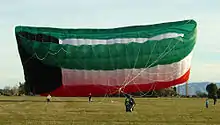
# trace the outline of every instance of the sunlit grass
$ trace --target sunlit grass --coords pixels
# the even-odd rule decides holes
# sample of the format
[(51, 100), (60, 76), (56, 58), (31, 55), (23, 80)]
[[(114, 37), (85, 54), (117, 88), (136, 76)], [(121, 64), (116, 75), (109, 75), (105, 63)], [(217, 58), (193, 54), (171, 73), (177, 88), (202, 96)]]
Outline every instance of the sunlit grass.
[(6, 97), (0, 96), (0, 125), (8, 124), (19, 125), (27, 125), (25, 124), (34, 125), (67, 125), (71, 124), (76, 125), (80, 124), (84, 125), (91, 124), (97, 125), (130, 124), (136, 124), (151, 125), (165, 124), (169, 125), (171, 124), (176, 125), (183, 124), (181, 125), (189, 124), (193, 125), (214, 124), (220, 124), (220, 105), (213, 106), (212, 101), (210, 101), (210, 106), (207, 110), (205, 107), (205, 99), (179, 98), (137, 98), (136, 101), (137, 105), (134, 112), (130, 113), (125, 112), (124, 102), (124, 98), (93, 98), (94, 102), (88, 103), (88, 98), (69, 98), (53, 97), (51, 103), (47, 104), (45, 101), (45, 97)]

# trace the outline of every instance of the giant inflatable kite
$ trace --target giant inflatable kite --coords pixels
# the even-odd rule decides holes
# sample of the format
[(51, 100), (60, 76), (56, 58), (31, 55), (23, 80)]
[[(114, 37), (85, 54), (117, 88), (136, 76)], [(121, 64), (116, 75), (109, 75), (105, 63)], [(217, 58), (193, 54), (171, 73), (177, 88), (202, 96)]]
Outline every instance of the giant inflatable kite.
[(197, 23), (193, 20), (182, 20), (184, 21), (162, 23), (160, 24), (136, 26), (123, 27), (107, 29), (67, 29), (44, 27), (17, 26), (15, 30), (18, 48), (24, 72), (25, 80), (30, 86), (31, 89), (34, 93), (44, 95), (49, 93), (54, 96), (86, 96), (90, 93), (95, 96), (102, 96), (106, 94), (111, 94), (120, 91), (128, 93), (156, 90), (169, 87), (183, 83), (187, 81), (189, 77), (191, 64), (192, 53), (196, 40), (196, 29)]

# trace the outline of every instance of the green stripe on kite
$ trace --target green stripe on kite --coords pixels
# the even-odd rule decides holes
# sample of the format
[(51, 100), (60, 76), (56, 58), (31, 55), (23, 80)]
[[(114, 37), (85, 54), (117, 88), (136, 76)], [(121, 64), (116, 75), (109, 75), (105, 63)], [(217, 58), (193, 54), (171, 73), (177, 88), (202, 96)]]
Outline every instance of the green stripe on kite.
[(136, 26), (124, 27), (108, 29), (65, 29), (46, 27), (38, 27), (18, 26), (14, 29), (16, 33), (21, 32), (27, 32), (35, 34), (40, 33), (48, 35), (53, 36), (59, 39), (79, 38), (88, 39), (103, 39), (124, 38), (147, 38), (161, 34), (163, 34), (169, 32), (182, 33), (186, 35), (192, 32), (196, 29), (196, 22), (193, 20), (183, 20), (185, 21), (172, 22), (157, 24), (152, 25)]
[(132, 42), (126, 44), (122, 44), (118, 43), (105, 45), (85, 45), (75, 46), (66, 44), (44, 43), (36, 41), (30, 41), (23, 37), (22, 40), (22, 47), (31, 55), (35, 54), (35, 58), (37, 58), (47, 65), (51, 65), (63, 68), (73, 69), (92, 70), (109, 70), (122, 69), (141, 68), (152, 67), (158, 65), (162, 65), (169, 64), (180, 61), (188, 55), (192, 51), (195, 44), (196, 38), (196, 23), (192, 20), (187, 20), (189, 21), (184, 21), (167, 23), (147, 26), (139, 26), (129, 27), (110, 29), (67, 29), (45, 28), (23, 27), (16, 27), (16, 33), (24, 31), (31, 33), (39, 34), (40, 33), (54, 36), (59, 39), (77, 38), (84, 39), (102, 39), (125, 38), (147, 38), (171, 32), (174, 33), (180, 33), (184, 34), (184, 37), (180, 37), (164, 39), (160, 40), (150, 40), (146, 42), (142, 43), (138, 43)]

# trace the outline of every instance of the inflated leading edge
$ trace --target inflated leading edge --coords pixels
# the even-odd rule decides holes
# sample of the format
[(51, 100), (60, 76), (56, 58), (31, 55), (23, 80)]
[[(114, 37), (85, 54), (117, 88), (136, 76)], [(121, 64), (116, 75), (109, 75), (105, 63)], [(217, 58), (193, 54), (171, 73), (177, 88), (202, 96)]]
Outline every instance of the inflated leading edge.
[(196, 22), (193, 20), (183, 20), (185, 21), (163, 23), (154, 25), (138, 26), (125, 27), (110, 29), (69, 29), (49, 28), (37, 27), (17, 26), (15, 29), (19, 52), (24, 70), (25, 79), (34, 93), (43, 95), (47, 93), (56, 96), (87, 96), (90, 92), (94, 95), (101, 96), (107, 94), (113, 94), (121, 90), (128, 93), (143, 91), (157, 90), (186, 82), (189, 78), (192, 54), (193, 49), (196, 41)]

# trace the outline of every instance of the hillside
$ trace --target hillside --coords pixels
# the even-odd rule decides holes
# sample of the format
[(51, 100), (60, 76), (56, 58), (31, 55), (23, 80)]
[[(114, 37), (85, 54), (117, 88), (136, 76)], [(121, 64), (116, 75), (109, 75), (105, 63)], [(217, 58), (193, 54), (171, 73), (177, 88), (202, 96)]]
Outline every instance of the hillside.
[[(211, 82), (195, 82), (193, 83), (189, 83), (188, 86), (188, 95), (195, 95), (197, 91), (204, 92), (208, 93), (206, 91), (206, 86)], [(185, 84), (181, 84), (183, 85), (178, 86), (180, 91), (179, 94), (183, 95), (187, 94), (184, 92), (186, 91), (185, 86)], [(216, 83), (218, 87), (220, 87), (220, 83)], [(178, 92), (178, 87), (177, 90)]]

